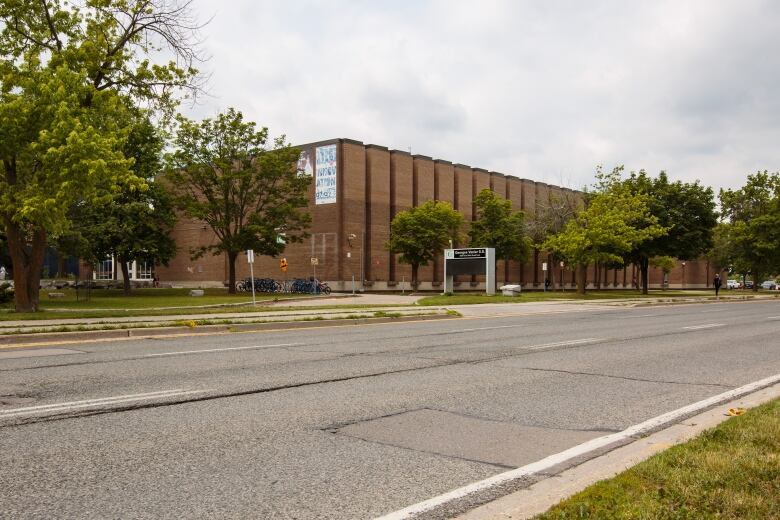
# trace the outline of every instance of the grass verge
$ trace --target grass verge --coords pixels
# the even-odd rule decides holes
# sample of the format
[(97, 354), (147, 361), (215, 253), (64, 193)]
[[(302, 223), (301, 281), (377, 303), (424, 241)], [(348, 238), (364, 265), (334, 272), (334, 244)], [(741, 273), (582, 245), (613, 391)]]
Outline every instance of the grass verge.
[(780, 518), (780, 398), (749, 411), (744, 415), (732, 418), (687, 443), (676, 446), (656, 455), (614, 478), (600, 482), (560, 503), (541, 515), (535, 516), (536, 520), (596, 518), (603, 519), (776, 519)]
[[(666, 298), (695, 298), (707, 297), (715, 300), (714, 290), (689, 290), (685, 291), (673, 290), (651, 290), (647, 296), (635, 290), (606, 290), (602, 291), (590, 290), (583, 295), (571, 291), (552, 291), (544, 292), (532, 291), (524, 292), (518, 296), (509, 296), (497, 295), (489, 296), (485, 294), (460, 294), (428, 296), (417, 301), (418, 305), (428, 305), (441, 306), (491, 303), (522, 303), (564, 300), (593, 300), (616, 299), (643, 299)], [(725, 300), (730, 297), (739, 297), (750, 296), (754, 293), (745, 293), (739, 292), (721, 294), (721, 300)], [(758, 294), (763, 295), (768, 294), (760, 291)]]

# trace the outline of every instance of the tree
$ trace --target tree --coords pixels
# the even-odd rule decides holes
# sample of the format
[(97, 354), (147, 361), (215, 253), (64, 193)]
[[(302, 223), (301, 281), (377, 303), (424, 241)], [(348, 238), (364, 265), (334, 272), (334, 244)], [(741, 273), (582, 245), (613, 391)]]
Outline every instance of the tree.
[[(532, 242), (535, 253), (541, 249), (544, 242), (549, 236), (559, 233), (565, 228), (567, 222), (573, 218), (584, 205), (584, 197), (578, 195), (572, 191), (555, 192), (549, 191), (546, 199), (536, 200), (535, 210), (532, 216), (526, 223), (527, 233)], [(555, 253), (549, 252), (549, 266), (557, 265), (560, 260)], [(555, 287), (555, 269), (551, 268), (549, 272), (552, 286)]]
[(81, 201), (73, 207), (71, 219), (74, 223), (69, 231), (57, 239), (58, 249), (95, 263), (114, 255), (122, 269), (124, 293), (129, 295), (131, 289), (128, 264), (134, 261), (166, 265), (176, 253), (176, 245), (170, 234), (176, 219), (172, 199), (164, 187), (154, 180), (162, 168), (161, 155), (164, 140), (144, 112), (136, 111), (134, 124), (124, 147), (124, 156), (134, 159), (132, 171), (138, 178), (145, 180), (145, 185), (138, 189), (125, 188), (108, 203), (92, 203)]
[(764, 171), (748, 176), (746, 184), (738, 190), (720, 190), (720, 199), (723, 216), (726, 220), (727, 243), (731, 261), (738, 267), (748, 268), (754, 282), (753, 290), (757, 291), (762, 278), (780, 270), (780, 174)]
[(666, 173), (662, 171), (656, 178), (650, 177), (643, 169), (637, 173), (633, 172), (623, 182), (631, 193), (647, 195), (648, 206), (650, 214), (656, 217), (658, 224), (667, 229), (666, 233), (646, 241), (638, 243), (626, 256), (628, 260), (638, 265), (640, 269), (641, 286), (644, 294), (648, 294), (648, 275), (651, 258), (663, 256), (673, 257), (684, 260), (696, 260), (712, 247), (712, 231), (717, 223), (717, 217), (713, 192), (711, 188), (700, 185), (698, 181), (692, 183), (670, 182)]
[(473, 247), (491, 247), (496, 249), (496, 258), (508, 260), (512, 259), (522, 263), (526, 261), (529, 254), (530, 242), (525, 233), (524, 216), (523, 211), (512, 211), (511, 201), (505, 199), (488, 189), (483, 189), (474, 200), (477, 219), (471, 223), (469, 232), (470, 242)]
[[(649, 259), (649, 265), (661, 269), (665, 277), (669, 275), (676, 264), (675, 258), (668, 256), (657, 256)], [(666, 284), (662, 284), (663, 290), (666, 290)]]
[(457, 242), (460, 238), (464, 220), (462, 214), (452, 208), (448, 202), (430, 200), (419, 206), (398, 213), (391, 223), (390, 238), (386, 244), (386, 248), (392, 253), (400, 254), (399, 261), (411, 265), (412, 273), (412, 286), (417, 288), (418, 280), (418, 270), (420, 265), (427, 265), (448, 245), (450, 240)]
[(585, 294), (585, 276), (588, 264), (596, 262), (613, 262), (622, 264), (624, 255), (641, 243), (661, 235), (666, 231), (649, 212), (647, 196), (640, 194), (632, 194), (616, 180), (619, 172), (615, 171), (612, 175), (602, 178), (602, 190), (593, 196), (586, 209), (579, 211), (575, 218), (569, 221), (562, 232), (548, 238), (543, 244), (543, 248), (558, 255), (576, 268), (578, 293)]
[[(16, 311), (38, 310), (38, 292), (44, 253), (50, 236), (64, 233), (70, 225), (70, 210), (79, 200), (91, 203), (108, 202), (121, 185), (141, 187), (143, 183), (131, 173), (132, 161), (121, 152), (130, 130), (121, 126), (128, 101), (146, 102), (167, 114), (174, 108), (177, 89), (182, 86), (197, 92), (196, 71), (190, 66), (198, 57), (192, 42), (196, 28), (188, 14), (188, 3), (165, 0), (88, 0), (75, 7), (59, 0), (42, 1), (6, 0), (0, 4), (0, 46), (4, 51), (0, 63), (0, 154), (4, 169), (0, 184), (0, 212), (13, 265)], [(164, 48), (172, 51), (176, 58), (166, 64), (156, 64), (145, 57)]]
[[(267, 148), (268, 128), (256, 131), (254, 122), (245, 122), (241, 112), (231, 108), (214, 119), (205, 119), (199, 123), (180, 117), (178, 131), (174, 141), (177, 150), (168, 157), (167, 181), (175, 195), (177, 207), (190, 217), (205, 222), (216, 235), (217, 243), (191, 251), (195, 258), (208, 252), (227, 255), (229, 271), (229, 293), (235, 293), (235, 263), (239, 253), (250, 248), (262, 255), (277, 256), (284, 251), (286, 243), (299, 242), (308, 236), (307, 230), (312, 219), (307, 211), (307, 190), (312, 178), (299, 174), (296, 165), (301, 152), (286, 143), (283, 136), (275, 140), (272, 148)], [(284, 242), (277, 239), (282, 232), (285, 236)]]

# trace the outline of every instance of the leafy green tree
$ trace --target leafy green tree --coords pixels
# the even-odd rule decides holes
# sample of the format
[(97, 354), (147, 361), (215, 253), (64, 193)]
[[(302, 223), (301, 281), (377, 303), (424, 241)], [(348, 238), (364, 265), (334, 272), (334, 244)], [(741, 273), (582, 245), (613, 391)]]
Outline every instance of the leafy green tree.
[(473, 247), (491, 247), (496, 249), (496, 258), (525, 262), (528, 258), (530, 247), (530, 241), (526, 235), (524, 220), (525, 216), (522, 211), (512, 211), (511, 201), (504, 199), (489, 189), (483, 189), (474, 200), (477, 218), (472, 223), (469, 231), (470, 243)]
[(712, 233), (717, 221), (717, 217), (713, 192), (711, 188), (700, 185), (698, 181), (692, 183), (670, 182), (666, 173), (662, 171), (656, 178), (650, 177), (644, 170), (633, 172), (623, 182), (631, 193), (647, 195), (649, 213), (656, 218), (658, 224), (667, 229), (666, 233), (636, 244), (626, 256), (627, 260), (638, 265), (640, 269), (641, 286), (644, 294), (648, 293), (648, 276), (650, 261), (653, 257), (669, 256), (685, 260), (694, 260), (700, 257), (710, 249), (712, 244)]
[(161, 157), (163, 142), (159, 132), (143, 113), (136, 112), (136, 120), (124, 148), (124, 155), (133, 159), (132, 173), (147, 183), (139, 189), (125, 188), (108, 203), (89, 203), (81, 200), (73, 209), (71, 218), (73, 224), (70, 230), (56, 240), (58, 250), (75, 255), (94, 264), (112, 255), (117, 259), (123, 274), (123, 283), (125, 294), (130, 294), (131, 287), (128, 264), (134, 261), (165, 265), (176, 253), (176, 244), (170, 235), (176, 219), (172, 198), (161, 184), (154, 181), (162, 167)]
[(418, 267), (428, 265), (448, 245), (450, 240), (457, 242), (461, 236), (461, 230), (464, 224), (463, 215), (454, 209), (448, 202), (430, 200), (421, 205), (398, 213), (392, 221), (391, 226), (390, 238), (386, 244), (386, 248), (392, 253), (400, 254), (399, 261), (410, 265), (412, 270), (412, 287), (418, 287)]
[[(13, 266), (16, 310), (37, 311), (40, 275), (49, 236), (63, 234), (70, 226), (69, 212), (77, 202), (105, 203), (124, 186), (141, 187), (143, 183), (131, 173), (132, 160), (125, 157), (122, 150), (130, 129), (123, 127), (128, 99), (135, 103), (145, 102), (170, 114), (179, 86), (197, 91), (196, 72), (190, 65), (198, 57), (192, 44), (195, 27), (188, 13), (188, 5), (166, 0), (84, 0), (77, 7), (60, 0), (33, 2), (26, 0), (4, 0), (0, 5), (0, 78), (0, 157), (4, 166), (0, 183), (0, 213)], [(157, 64), (146, 57), (166, 46), (177, 58), (166, 64)]]
[[(549, 236), (559, 233), (565, 228), (567, 222), (576, 216), (578, 211), (583, 208), (586, 198), (572, 191), (555, 192), (549, 191), (546, 199), (540, 199), (536, 201), (534, 214), (526, 221), (527, 234), (532, 242), (535, 253), (541, 249), (544, 242)], [(550, 266), (558, 265), (561, 259), (554, 253), (548, 251), (548, 262)], [(549, 272), (553, 289), (556, 284), (556, 269), (551, 268)]]
[(721, 190), (720, 197), (722, 212), (727, 224), (725, 228), (727, 235), (728, 253), (733, 266), (747, 268), (752, 276), (754, 283), (753, 291), (757, 291), (763, 277), (780, 271), (780, 174), (764, 171), (748, 176), (746, 184), (738, 190)]
[(543, 245), (544, 249), (553, 252), (576, 268), (577, 287), (579, 293), (584, 294), (586, 285), (585, 277), (588, 264), (596, 262), (622, 264), (625, 255), (639, 244), (663, 234), (667, 230), (659, 225), (656, 217), (650, 214), (647, 195), (630, 193), (619, 181), (619, 171), (615, 170), (611, 175), (601, 178), (601, 190), (592, 197), (586, 209), (579, 211), (575, 218), (569, 221), (562, 232), (548, 238)]
[[(235, 293), (235, 262), (242, 250), (253, 249), (258, 254), (276, 256), (284, 251), (286, 243), (299, 242), (308, 236), (307, 229), (312, 219), (307, 210), (307, 190), (311, 180), (310, 176), (300, 175), (295, 166), (301, 152), (286, 143), (284, 137), (275, 140), (272, 148), (267, 148), (268, 128), (257, 130), (254, 122), (245, 122), (241, 112), (232, 108), (213, 119), (205, 119), (198, 123), (179, 117), (179, 128), (174, 143), (177, 150), (169, 156), (167, 179), (176, 197), (177, 206), (189, 217), (205, 222), (217, 236), (217, 244), (202, 247), (192, 251), (193, 257), (198, 257), (208, 252), (227, 255), (229, 270), (229, 292)], [(285, 233), (285, 242), (277, 240), (280, 233)]]
[[(676, 259), (670, 256), (657, 256), (649, 259), (649, 265), (653, 267), (661, 269), (665, 277), (669, 275), (676, 264)], [(666, 290), (666, 286), (664, 283), (662, 286), (663, 290)]]
[(729, 274), (734, 274), (739, 276), (744, 283), (750, 271), (750, 267), (738, 253), (732, 234), (732, 225), (727, 222), (720, 222), (716, 227), (713, 233), (713, 245), (706, 255), (712, 265), (716, 266), (716, 268), (727, 270)]

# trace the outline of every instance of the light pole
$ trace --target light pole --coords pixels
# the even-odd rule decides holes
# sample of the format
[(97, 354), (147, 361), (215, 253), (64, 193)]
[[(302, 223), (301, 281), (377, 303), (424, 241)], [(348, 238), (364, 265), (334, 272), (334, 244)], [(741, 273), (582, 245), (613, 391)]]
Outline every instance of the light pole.
[(681, 262), (682, 268), (682, 287), (684, 290), (685, 286), (685, 270), (686, 262), (684, 261)]
[[(364, 292), (364, 259), (365, 237), (365, 229), (361, 233), (360, 263), (360, 268), (361, 292)], [(348, 235), (348, 243), (351, 249), (352, 245), (352, 240), (357, 238), (356, 234), (352, 233)]]

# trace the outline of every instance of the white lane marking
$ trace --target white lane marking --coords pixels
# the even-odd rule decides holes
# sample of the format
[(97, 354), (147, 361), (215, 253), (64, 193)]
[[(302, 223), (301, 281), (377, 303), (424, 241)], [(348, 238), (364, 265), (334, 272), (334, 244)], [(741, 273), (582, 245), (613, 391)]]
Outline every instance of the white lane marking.
[(504, 326), (498, 326), (484, 327), (472, 328), (462, 329), (449, 332), (451, 333), (456, 333), (469, 332), (478, 331), (491, 330), (522, 327), (526, 325), (506, 325)]
[(303, 346), (303, 343), (287, 343), (285, 344), (261, 345), (238, 347), (207, 349), (183, 351), (149, 354), (142, 357), (158, 357), (182, 355), (219, 352), (235, 351), (259, 349), (280, 347)]
[(578, 345), (602, 341), (605, 339), (603, 338), (583, 338), (585, 339), (580, 339), (557, 342), (531, 346), (519, 347), (525, 350), (537, 350), (562, 346), (569, 346)]
[(780, 382), (780, 374), (772, 376), (658, 416), (630, 427), (620, 432), (597, 438), (535, 462), (465, 486), (380, 517), (374, 520), (399, 520), (408, 519), (446, 503), (489, 488), (547, 470), (552, 467), (616, 442), (624, 441), (629, 438), (642, 435), (655, 429), (705, 409)]
[(83, 408), (111, 405), (157, 398), (176, 397), (206, 392), (208, 390), (185, 390), (177, 389), (171, 390), (154, 392), (142, 394), (135, 394), (116, 396), (103, 398), (36, 406), (0, 411), (0, 419), (24, 415), (39, 414), (66, 411)]
[(683, 327), (682, 328), (686, 330), (699, 330), (720, 327), (725, 326), (725, 324), (723, 323), (712, 323), (708, 324), (705, 324), (693, 326), (689, 326)]
[(770, 320), (780, 320), (780, 316), (771, 316), (766, 319)]
[(621, 316), (617, 316), (614, 318), (623, 319), (629, 319), (636, 318), (651, 317), (664, 316), (663, 314), (659, 314), (655, 313), (657, 314), (643, 314), (637, 315)]

